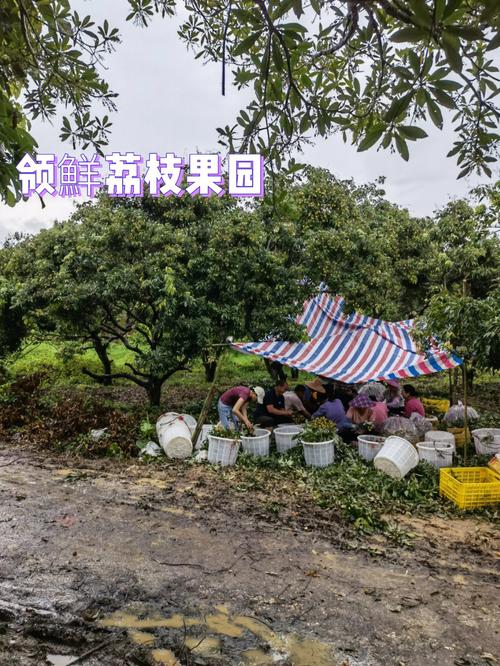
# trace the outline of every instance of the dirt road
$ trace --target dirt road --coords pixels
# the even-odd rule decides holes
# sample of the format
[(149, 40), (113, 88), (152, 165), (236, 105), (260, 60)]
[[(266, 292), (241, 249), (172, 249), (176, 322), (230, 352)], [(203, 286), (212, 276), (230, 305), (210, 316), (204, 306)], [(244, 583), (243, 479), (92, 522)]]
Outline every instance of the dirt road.
[(377, 665), (484, 665), (500, 663), (498, 535), (492, 526), (472, 520), (400, 519), (415, 534), (411, 548), (390, 546), (382, 537), (349, 540), (334, 519), (326, 516), (319, 531), (305, 519), (291, 522), (263, 515), (257, 496), (228, 493), (204, 467), (180, 465), (163, 471), (140, 465), (67, 461), (24, 451), (2, 450), (0, 454), (0, 666), (66, 664), (90, 651), (80, 663), (89, 665), (127, 664), (348, 666)]

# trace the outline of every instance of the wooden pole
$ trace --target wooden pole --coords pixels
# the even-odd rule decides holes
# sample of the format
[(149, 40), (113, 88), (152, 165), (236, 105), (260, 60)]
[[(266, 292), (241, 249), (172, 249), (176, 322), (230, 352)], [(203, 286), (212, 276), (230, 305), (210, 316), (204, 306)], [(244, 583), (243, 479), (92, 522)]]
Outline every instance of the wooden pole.
[(448, 372), (449, 380), (449, 398), (450, 405), (451, 407), (454, 403), (454, 396), (453, 377), (453, 373), (451, 367)]
[[(467, 360), (466, 355), (464, 355), (463, 372), (463, 386), (464, 408), (464, 463), (466, 463), (467, 457), (467, 449), (469, 441), (468, 430), (468, 405), (467, 382)], [(462, 286), (463, 287), (462, 292), (464, 297), (466, 297), (468, 292), (468, 283), (467, 278), (464, 278)]]
[(467, 449), (469, 441), (468, 430), (468, 405), (467, 382), (467, 362), (464, 358), (463, 373), (463, 386), (464, 408), (464, 463), (466, 463), (467, 457)]
[(219, 371), (221, 367), (221, 363), (223, 359), (226, 350), (224, 348), (218, 359), (214, 374), (213, 380), (206, 397), (192, 438), (193, 446), (195, 446), (204, 423), (207, 417), (214, 396), (217, 388), (216, 384), (218, 380)]

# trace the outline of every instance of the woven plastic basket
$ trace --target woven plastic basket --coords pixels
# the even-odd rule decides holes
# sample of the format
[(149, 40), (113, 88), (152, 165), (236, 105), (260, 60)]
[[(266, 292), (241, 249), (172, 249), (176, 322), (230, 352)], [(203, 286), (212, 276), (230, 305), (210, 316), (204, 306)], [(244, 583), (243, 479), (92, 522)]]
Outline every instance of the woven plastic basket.
[(298, 438), (303, 429), (303, 427), (296, 425), (283, 425), (275, 429), (273, 434), (274, 434), (276, 444), (276, 448), (279, 453), (283, 453), (295, 447), (298, 443)]
[(360, 435), (357, 440), (358, 444), (358, 452), (361, 457), (367, 461), (372, 461), (382, 447), (385, 441), (385, 437), (373, 435)]
[(318, 467), (326, 467), (334, 462), (334, 443), (333, 439), (328, 441), (320, 442), (302, 442), (305, 461), (307, 465)]
[(374, 467), (394, 478), (401, 479), (414, 467), (418, 464), (419, 460), (418, 454), (414, 446), (406, 439), (396, 436), (389, 436), (386, 440), (381, 450), (374, 458)]
[(477, 429), (472, 431), (473, 440), (475, 445), (476, 453), (483, 455), (495, 455), (496, 453), (500, 453), (500, 428), (483, 428), (481, 429)]
[(208, 461), (211, 463), (217, 463), (226, 466), (235, 464), (238, 454), (240, 446), (240, 440), (224, 438), (219, 437), (209, 434), (208, 437), (209, 442), (208, 451)]
[(440, 494), (451, 500), (461, 509), (471, 509), (500, 503), (500, 476), (493, 471), (486, 467), (471, 467), (467, 468), (440, 468)]
[(255, 429), (255, 432), (254, 436), (241, 436), (242, 448), (247, 452), (252, 455), (260, 457), (264, 457), (269, 455), (270, 445), (270, 431), (263, 429)]
[(425, 461), (439, 468), (444, 467), (449, 467), (453, 462), (453, 455), (455, 448), (453, 443), (443, 441), (441, 442), (425, 441), (416, 444), (420, 460)]

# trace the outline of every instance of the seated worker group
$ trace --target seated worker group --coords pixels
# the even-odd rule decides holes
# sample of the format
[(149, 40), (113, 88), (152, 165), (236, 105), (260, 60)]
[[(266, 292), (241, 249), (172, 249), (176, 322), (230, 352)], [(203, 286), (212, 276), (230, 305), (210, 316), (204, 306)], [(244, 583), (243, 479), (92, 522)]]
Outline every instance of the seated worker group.
[(282, 424), (293, 423), (293, 413), (300, 413), (306, 420), (325, 417), (334, 422), (340, 434), (353, 435), (361, 434), (366, 423), (372, 422), (377, 432), (381, 432), (384, 422), (393, 409), (402, 410), (407, 418), (413, 413), (425, 416), (424, 408), (413, 385), (404, 385), (402, 392), (398, 381), (390, 380), (387, 384), (387, 394), (380, 400), (374, 395), (359, 394), (348, 401), (346, 410), (346, 400), (341, 400), (344, 396), (331, 384), (324, 385), (317, 378), (302, 385), (297, 385), (294, 390), (290, 390), (286, 379), (280, 380), (270, 389), (266, 391), (260, 386), (251, 387), (237, 386), (227, 390), (221, 396), (218, 403), (219, 418), (223, 428), (237, 429), (242, 422), (251, 432), (254, 428), (248, 417), (247, 408), (250, 401), (257, 403), (254, 415), (255, 424), (270, 430)]

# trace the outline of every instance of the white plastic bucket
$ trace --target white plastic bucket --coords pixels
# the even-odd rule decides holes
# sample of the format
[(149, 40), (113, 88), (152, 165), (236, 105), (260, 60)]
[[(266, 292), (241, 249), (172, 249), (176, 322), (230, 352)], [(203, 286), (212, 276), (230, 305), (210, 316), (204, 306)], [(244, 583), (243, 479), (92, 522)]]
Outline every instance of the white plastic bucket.
[(302, 442), (305, 461), (307, 465), (318, 467), (326, 467), (334, 462), (334, 440), (328, 440), (330, 441), (318, 442)]
[(456, 450), (455, 438), (452, 433), (445, 431), (438, 431), (432, 430), (425, 433), (424, 438), (425, 442), (434, 442), (440, 444), (449, 443), (453, 445), (453, 452), (457, 451)]
[(401, 437), (395, 436), (388, 436), (381, 450), (374, 458), (374, 466), (381, 471), (396, 479), (401, 479), (413, 468), (418, 465), (419, 459), (418, 454), (414, 446), (407, 440)]
[(476, 453), (483, 455), (494, 455), (500, 452), (500, 428), (484, 428), (478, 429), (472, 431), (473, 440), (475, 445)]
[(208, 451), (208, 461), (211, 463), (217, 463), (226, 466), (235, 464), (238, 454), (241, 442), (237, 439), (222, 438), (209, 434), (208, 437), (209, 442)]
[(195, 446), (196, 449), (200, 449), (206, 440), (207, 440), (208, 436), (212, 430), (215, 426), (212, 424), (203, 424)]
[(384, 437), (373, 435), (362, 435), (357, 438), (358, 446), (358, 452), (361, 457), (367, 461), (372, 461), (381, 449), (384, 443), (386, 438)]
[(170, 412), (160, 416), (156, 424), (156, 430), (159, 442), (165, 453), (170, 458), (178, 458), (182, 459), (190, 456), (192, 452), (191, 432), (185, 420), (183, 415)]
[(283, 425), (275, 428), (273, 432), (276, 444), (276, 448), (279, 453), (283, 453), (295, 447), (298, 443), (298, 437), (303, 430), (303, 426), (293, 425)]
[(252, 455), (260, 457), (268, 456), (270, 448), (270, 431), (263, 429), (255, 429), (253, 436), (241, 436), (241, 439), (243, 450)]
[(416, 444), (420, 460), (425, 461), (439, 468), (442, 467), (451, 467), (453, 463), (454, 444), (451, 442), (441, 441), (443, 442), (424, 441)]

